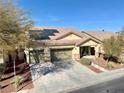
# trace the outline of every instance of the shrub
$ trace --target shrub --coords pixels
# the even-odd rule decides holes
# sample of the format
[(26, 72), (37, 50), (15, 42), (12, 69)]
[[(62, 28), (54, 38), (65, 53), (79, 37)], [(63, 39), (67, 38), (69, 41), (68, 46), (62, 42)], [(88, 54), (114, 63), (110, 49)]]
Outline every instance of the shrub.
[(21, 84), (22, 84), (22, 83), (24, 80), (25, 79), (21, 76), (16, 76), (14, 79), (14, 83), (17, 87), (18, 86)]
[(109, 69), (113, 68), (112, 62), (108, 62), (107, 65), (107, 66)]
[(0, 63), (0, 74), (4, 72), (5, 68), (5, 64)]
[(80, 61), (82, 64), (87, 65), (91, 65), (91, 59), (85, 58), (81, 58)]
[(49, 57), (48, 56), (44, 56), (44, 61), (47, 62), (49, 61)]
[(120, 63), (124, 64), (124, 58), (123, 56), (120, 60)]
[(124, 64), (124, 60), (121, 60), (120, 63), (123, 64)]

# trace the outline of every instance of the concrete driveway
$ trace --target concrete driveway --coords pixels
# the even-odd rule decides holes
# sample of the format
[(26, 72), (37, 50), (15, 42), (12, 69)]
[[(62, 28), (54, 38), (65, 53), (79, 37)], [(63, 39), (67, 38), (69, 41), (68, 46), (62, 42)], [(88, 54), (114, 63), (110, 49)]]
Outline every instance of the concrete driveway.
[[(18, 93), (53, 93), (62, 92), (60, 91), (71, 89), (79, 86), (89, 81), (90, 79), (90, 81), (95, 79), (96, 75), (94, 72), (85, 67), (79, 63), (72, 60), (65, 60), (67, 61), (62, 61), (54, 62), (55, 66), (54, 71), (52, 72), (50, 72), (45, 75), (40, 75), (40, 77), (34, 79), (33, 83), (34, 83), (34, 88), (30, 90), (25, 91), (21, 91)], [(33, 75), (31, 76), (34, 78)]]
[(34, 88), (29, 90), (24, 90), (17, 92), (20, 93), (67, 93), (71, 91), (76, 90), (90, 86), (91, 86), (112, 80), (119, 78), (124, 76), (124, 68), (116, 70), (105, 72), (98, 74), (95, 73), (90, 70), (84, 66), (79, 63), (72, 60), (65, 61), (55, 62), (55, 67), (53, 71), (48, 73), (44, 75), (41, 72), (38, 76), (38, 78), (34, 78), (36, 77), (33, 74), (33, 70), (32, 73), (32, 78), (34, 79), (33, 84), (34, 82)]

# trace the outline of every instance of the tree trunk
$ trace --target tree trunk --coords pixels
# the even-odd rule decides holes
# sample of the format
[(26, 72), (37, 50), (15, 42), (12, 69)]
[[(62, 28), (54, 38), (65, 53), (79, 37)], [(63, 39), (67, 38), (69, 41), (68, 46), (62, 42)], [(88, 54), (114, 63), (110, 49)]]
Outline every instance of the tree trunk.
[[(13, 66), (14, 64), (14, 78), (16, 81), (16, 64), (15, 59), (16, 59), (14, 55)], [(17, 92), (17, 86), (15, 84), (15, 92)]]
[[(14, 73), (13, 71), (14, 75), (14, 80), (16, 80), (16, 54), (15, 50), (12, 54), (13, 63), (13, 67)], [(15, 92), (17, 92), (17, 86), (15, 84)]]
[(0, 74), (0, 93), (2, 93), (2, 74)]
[[(16, 80), (16, 54), (14, 54), (13, 58), (13, 62), (14, 74), (14, 80)], [(17, 86), (15, 84), (15, 92), (17, 92)]]
[(107, 62), (109, 62), (112, 58), (112, 56), (110, 56), (107, 58)]
[(110, 59), (110, 57), (107, 58), (107, 63), (109, 63)]

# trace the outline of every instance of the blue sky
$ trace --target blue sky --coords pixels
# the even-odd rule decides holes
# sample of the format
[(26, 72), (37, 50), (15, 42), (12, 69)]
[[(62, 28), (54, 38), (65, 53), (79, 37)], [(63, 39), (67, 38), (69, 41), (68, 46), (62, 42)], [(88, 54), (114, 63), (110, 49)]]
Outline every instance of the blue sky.
[(103, 29), (109, 31), (120, 31), (121, 29), (124, 25), (124, 0), (18, 0), (17, 5), (18, 5), (23, 8), (29, 10), (31, 13), (31, 15), (30, 15), (35, 22), (36, 24), (34, 25), (39, 26), (52, 26), (63, 27), (76, 28), (80, 30), (101, 30)]

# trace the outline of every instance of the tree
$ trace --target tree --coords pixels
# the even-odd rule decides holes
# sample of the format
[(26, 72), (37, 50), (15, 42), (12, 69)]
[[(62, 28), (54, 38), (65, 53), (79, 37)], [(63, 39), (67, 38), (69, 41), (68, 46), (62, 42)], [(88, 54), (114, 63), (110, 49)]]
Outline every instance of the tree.
[(16, 75), (15, 68), (15, 54), (16, 56), (15, 50), (18, 50), (22, 48), (22, 47), (24, 48), (28, 45), (29, 47), (28, 43), (30, 42), (30, 36), (29, 38), (28, 33), (29, 29), (33, 26), (33, 21), (32, 21), (24, 10), (20, 8), (15, 5), (13, 0), (0, 0), (0, 48), (2, 51), (3, 55), (8, 54), (6, 53), (11, 52), (13, 57), (14, 67), (14, 75)]
[(121, 31), (120, 30), (119, 34), (122, 38), (123, 42), (122, 40), (123, 44), (122, 47), (123, 45), (122, 51), (122, 55), (120, 56), (121, 62), (124, 62), (124, 58), (123, 54), (124, 50), (124, 26)]
[(106, 38), (103, 42), (103, 47), (104, 51), (108, 58), (108, 61), (112, 59), (111, 58), (115, 57), (119, 58), (120, 55), (122, 51), (123, 47), (123, 41), (122, 36), (119, 35), (115, 37), (113, 35), (111, 38), (107, 39)]

